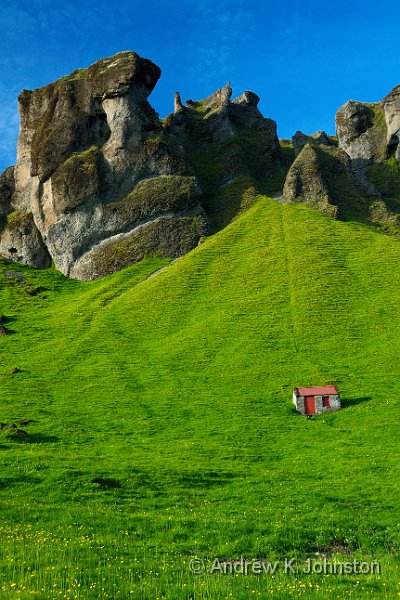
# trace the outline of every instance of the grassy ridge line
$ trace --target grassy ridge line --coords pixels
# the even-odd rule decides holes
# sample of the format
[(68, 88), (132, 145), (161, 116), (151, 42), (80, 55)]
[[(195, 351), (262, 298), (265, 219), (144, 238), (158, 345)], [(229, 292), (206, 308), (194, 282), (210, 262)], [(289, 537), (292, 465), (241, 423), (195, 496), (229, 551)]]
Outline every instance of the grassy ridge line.
[[(398, 548), (397, 507), (398, 403), (399, 386), (395, 369), (399, 348), (399, 243), (362, 226), (335, 222), (304, 207), (286, 206), (264, 199), (228, 227), (155, 277), (131, 288), (125, 272), (92, 284), (62, 281), (53, 273), (35, 273), (38, 282), (49, 282), (49, 302), (17, 295), (9, 287), (0, 291), (13, 303), (15, 335), (2, 339), (2, 419), (28, 416), (38, 419), (32, 434), (43, 437), (28, 445), (0, 439), (3, 464), (1, 497), (3, 518), (10, 523), (45, 523), (50, 533), (67, 526), (67, 548), (47, 545), (37, 565), (41, 570), (57, 561), (70, 572), (84, 562), (83, 580), (98, 580), (95, 565), (105, 563), (97, 544), (105, 544), (114, 575), (104, 574), (105, 595), (96, 595), (86, 582), (81, 597), (116, 597), (114, 582), (125, 596), (133, 584), (136, 597), (201, 598), (228, 597), (229, 582), (191, 580), (185, 565), (188, 556), (284, 556), (292, 552), (311, 553), (335, 539), (353, 552), (387, 557), (388, 572), (394, 572), (390, 556)], [(290, 399), (292, 385), (337, 381), (347, 402), (347, 410), (310, 421), (293, 414)], [(358, 594), (354, 580), (335, 580), (337, 596), (350, 589), (355, 597), (385, 597), (383, 588), (372, 578)], [(232, 584), (233, 598), (248, 598), (250, 584), (262, 598), (265, 581), (247, 583), (243, 577)], [(140, 569), (159, 553), (167, 562), (161, 583)], [(30, 563), (35, 545), (22, 553), (11, 537), (5, 549)], [(73, 539), (80, 526), (94, 540), (82, 549)], [(121, 486), (104, 490), (91, 482), (96, 476), (116, 481)], [(115, 560), (118, 554), (131, 566), (137, 559), (143, 562), (130, 573)], [(296, 313), (298, 353), (293, 346), (293, 316), (289, 293)], [(281, 589), (272, 589), (274, 597), (287, 597), (288, 588), (283, 579)], [(7, 370), (17, 364), (25, 371), (10, 380)], [(125, 529), (130, 533), (129, 545), (119, 533)], [(27, 583), (28, 573), (14, 574)], [(180, 560), (179, 576), (172, 574)], [(46, 579), (45, 587), (58, 579)]]

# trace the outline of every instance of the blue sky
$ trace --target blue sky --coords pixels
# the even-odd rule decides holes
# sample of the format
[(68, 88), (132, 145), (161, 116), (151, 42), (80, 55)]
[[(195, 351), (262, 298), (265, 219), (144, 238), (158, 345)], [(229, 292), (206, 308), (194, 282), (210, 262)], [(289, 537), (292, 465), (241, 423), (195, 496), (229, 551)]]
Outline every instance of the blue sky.
[(290, 137), (298, 128), (309, 134), (320, 128), (334, 133), (334, 115), (338, 107), (350, 98), (366, 101), (379, 100), (400, 82), (399, 21), (400, 2), (389, 0), (371, 3), (355, 0), (315, 1), (301, 2), (290, 0), (273, 1), (211, 0), (162, 1), (148, 0), (121, 0), (117, 3), (103, 0), (84, 0), (55, 3), (49, 0), (0, 0), (0, 170), (15, 162), (15, 150), (18, 128), (17, 95), (24, 88), (31, 89), (42, 86), (74, 70), (120, 51), (130, 49), (152, 60), (162, 68), (162, 76), (149, 100), (162, 117), (172, 111), (174, 91), (179, 90), (183, 99), (205, 97), (229, 80), (236, 96), (246, 89), (254, 90), (261, 98), (260, 107), (264, 115), (277, 119), (279, 137)]

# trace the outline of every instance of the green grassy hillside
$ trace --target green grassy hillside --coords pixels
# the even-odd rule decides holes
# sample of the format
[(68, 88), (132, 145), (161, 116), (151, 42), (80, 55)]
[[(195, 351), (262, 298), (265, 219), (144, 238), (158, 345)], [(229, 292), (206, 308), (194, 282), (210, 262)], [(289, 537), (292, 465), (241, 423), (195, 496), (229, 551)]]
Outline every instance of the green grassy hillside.
[[(399, 461), (400, 243), (361, 224), (337, 222), (303, 206), (289, 206), (261, 197), (255, 206), (188, 255), (167, 266), (167, 261), (149, 260), (92, 284), (69, 280), (51, 270), (42, 273), (2, 262), (1, 270), (0, 311), (11, 334), (0, 339), (0, 421), (32, 420), (26, 440), (0, 431), (0, 524), (2, 540), (0, 589), (4, 598), (126, 598), (182, 600), (310, 597), (321, 598), (394, 598), (398, 596), (399, 501)], [(382, 575), (287, 575), (283, 573), (242, 576), (190, 573), (189, 562), (193, 557), (274, 559), (328, 556), (333, 557), (337, 560), (377, 560), (382, 562)], [(308, 419), (296, 414), (291, 403), (292, 386), (338, 383), (345, 410)], [(168, 267), (152, 278), (147, 276), (164, 266)], [(21, 282), (12, 272), (24, 274)]]

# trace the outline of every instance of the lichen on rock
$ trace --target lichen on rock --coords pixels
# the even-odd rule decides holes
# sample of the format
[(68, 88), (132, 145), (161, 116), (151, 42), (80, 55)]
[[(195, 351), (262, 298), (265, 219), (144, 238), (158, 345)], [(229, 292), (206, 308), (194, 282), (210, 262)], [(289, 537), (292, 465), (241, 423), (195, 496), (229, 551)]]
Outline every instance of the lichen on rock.
[(52, 177), (52, 188), (54, 208), (57, 214), (62, 214), (75, 208), (84, 201), (89, 199), (98, 197), (101, 193), (103, 174), (107, 167), (103, 164), (101, 151), (97, 146), (93, 146), (87, 150), (80, 153), (73, 153), (56, 171)]

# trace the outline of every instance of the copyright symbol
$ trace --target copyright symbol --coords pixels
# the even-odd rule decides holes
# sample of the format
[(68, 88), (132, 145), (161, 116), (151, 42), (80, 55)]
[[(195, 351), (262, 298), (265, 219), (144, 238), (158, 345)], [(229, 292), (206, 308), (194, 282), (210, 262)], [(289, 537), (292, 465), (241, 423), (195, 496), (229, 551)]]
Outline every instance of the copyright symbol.
[(202, 574), (205, 570), (205, 565), (204, 560), (203, 560), (199, 558), (194, 558), (190, 561), (189, 566), (190, 570), (193, 574), (197, 575)]

